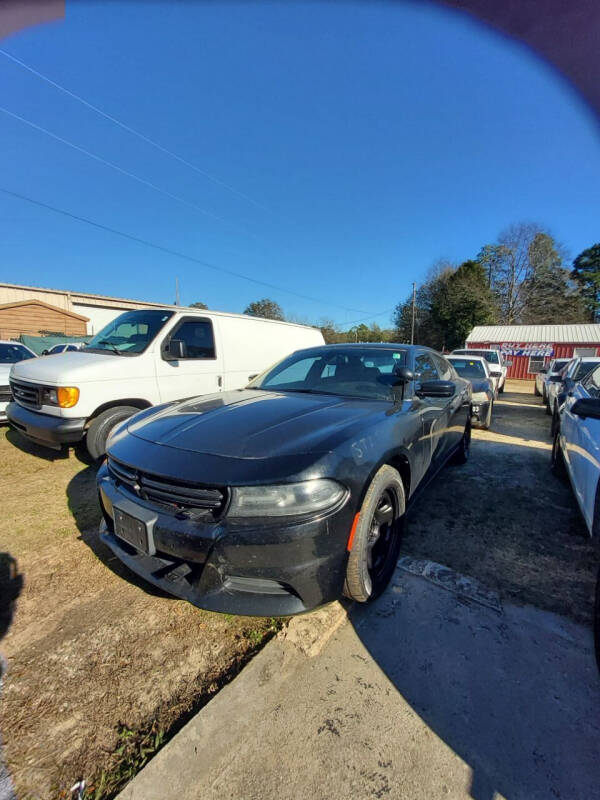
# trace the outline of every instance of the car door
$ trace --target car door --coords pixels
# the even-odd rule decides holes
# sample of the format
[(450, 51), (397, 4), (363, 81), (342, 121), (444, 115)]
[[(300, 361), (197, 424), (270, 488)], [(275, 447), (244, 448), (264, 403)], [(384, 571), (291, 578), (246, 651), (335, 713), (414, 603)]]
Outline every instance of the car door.
[[(156, 372), (160, 397), (163, 402), (222, 391), (222, 373), (223, 355), (220, 351), (217, 333), (216, 320), (197, 316), (181, 317), (162, 340), (156, 363)], [(169, 350), (172, 341), (182, 342), (183, 357), (172, 359)]]
[(422, 422), (422, 452), (424, 460), (424, 472), (436, 467), (442, 459), (446, 433), (450, 423), (449, 399), (428, 397), (420, 395), (421, 385), (427, 381), (441, 380), (439, 372), (432, 353), (427, 351), (418, 351), (415, 356), (414, 364), (416, 401), (419, 403), (418, 412), (421, 416)]
[[(453, 397), (447, 399), (445, 412), (448, 416), (444, 420), (444, 427), (439, 434), (444, 438), (441, 443), (440, 456), (444, 459), (457, 447), (463, 435), (469, 413), (470, 403), (469, 381), (464, 380), (459, 378), (452, 366), (442, 355), (433, 354), (441, 380), (453, 382), (455, 386), (455, 393)], [(482, 363), (487, 364), (484, 359)]]
[(560, 433), (564, 446), (565, 461), (576, 497), (588, 528), (592, 529), (597, 486), (600, 473), (600, 420), (573, 414), (572, 407), (578, 399), (588, 397), (600, 398), (600, 367), (597, 367), (581, 384), (577, 384), (565, 403), (560, 423)]

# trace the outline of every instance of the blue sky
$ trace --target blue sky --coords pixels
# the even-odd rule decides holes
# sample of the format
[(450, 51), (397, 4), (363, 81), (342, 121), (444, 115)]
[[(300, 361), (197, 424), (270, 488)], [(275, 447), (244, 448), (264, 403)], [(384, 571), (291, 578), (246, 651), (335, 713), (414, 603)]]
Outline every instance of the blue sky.
[[(573, 256), (599, 239), (600, 144), (596, 119), (564, 80), (529, 51), (456, 14), (427, 4), (385, 3), (69, 3), (64, 21), (25, 30), (0, 42), (0, 47), (216, 178), (211, 180), (117, 127), (0, 54), (1, 106), (182, 199), (177, 201), (0, 112), (1, 186), (179, 252), (283, 288), (274, 290), (136, 244), (0, 193), (0, 227), (3, 281), (173, 302), (175, 275), (180, 279), (182, 303), (203, 300), (212, 308), (241, 312), (249, 301), (270, 295), (288, 312), (308, 321), (328, 317), (342, 325), (387, 310), (406, 297), (436, 259), (467, 260), (511, 222), (537, 221), (547, 226)], [(389, 325), (390, 313), (367, 320)]]

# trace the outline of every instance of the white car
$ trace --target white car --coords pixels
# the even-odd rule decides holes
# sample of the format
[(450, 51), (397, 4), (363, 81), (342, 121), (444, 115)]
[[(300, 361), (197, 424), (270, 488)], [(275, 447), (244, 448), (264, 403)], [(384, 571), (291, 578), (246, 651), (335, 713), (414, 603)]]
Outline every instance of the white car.
[(6, 407), (8, 420), (21, 434), (47, 447), (59, 450), (63, 443), (76, 443), (85, 439), (88, 452), (95, 459), (103, 455), (110, 432), (125, 419), (151, 406), (198, 395), (213, 394), (215, 407), (219, 405), (219, 395), (225, 391), (244, 387), (257, 375), (296, 350), (325, 344), (319, 328), (250, 316), (175, 307), (161, 309), (142, 309), (125, 312), (109, 323), (81, 351), (64, 353), (13, 366), (10, 383), (14, 400)]
[(36, 358), (36, 354), (26, 346), (18, 342), (0, 340), (0, 423), (7, 421), (5, 409), (8, 403), (12, 398), (9, 382), (9, 374), (13, 364), (26, 359)]
[(552, 463), (554, 471), (560, 474), (565, 469), (570, 481), (578, 504), (590, 536), (597, 536), (600, 532), (600, 498), (597, 493), (600, 475), (600, 365), (587, 375), (582, 382), (575, 384), (572, 391), (568, 393), (560, 412), (560, 423), (554, 439), (552, 454)]
[(547, 405), (547, 412), (551, 413), (548, 409), (548, 387), (550, 383), (556, 382), (560, 382), (560, 373), (572, 359), (565, 358), (554, 359), (547, 365), (541, 368), (536, 377), (534, 393), (542, 396), (543, 403)]
[(496, 394), (504, 392), (505, 385), (508, 367), (513, 363), (509, 361), (505, 362), (500, 351), (495, 349), (473, 349), (467, 348), (453, 350), (451, 355), (462, 355), (477, 356), (485, 359), (489, 365), (490, 373), (495, 385)]
[(470, 381), (472, 390), (472, 404), (471, 408), (473, 424), (489, 429), (492, 419), (494, 401), (497, 397), (496, 387), (490, 371), (488, 362), (482, 357), (451, 354), (445, 357), (452, 365), (459, 376)]
[(68, 342), (54, 345), (48, 349), (43, 351), (41, 355), (51, 355), (60, 353), (65, 352), (71, 352), (79, 350), (86, 346), (84, 342)]
[(555, 420), (558, 418), (559, 407), (564, 401), (564, 396), (567, 390), (572, 390), (575, 383), (582, 381), (591, 370), (600, 365), (600, 357), (575, 357), (564, 366), (558, 375), (556, 379), (550, 380), (547, 385), (547, 413), (551, 414)]

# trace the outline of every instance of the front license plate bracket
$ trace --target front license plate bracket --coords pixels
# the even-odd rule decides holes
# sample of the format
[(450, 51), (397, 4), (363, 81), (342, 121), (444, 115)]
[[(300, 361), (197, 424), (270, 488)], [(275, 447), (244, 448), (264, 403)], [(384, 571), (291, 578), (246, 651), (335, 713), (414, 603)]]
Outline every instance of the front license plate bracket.
[(125, 499), (121, 499), (113, 504), (114, 526), (115, 535), (132, 546), (140, 552), (149, 555), (155, 555), (156, 551), (154, 540), (153, 529), (158, 516), (154, 513)]

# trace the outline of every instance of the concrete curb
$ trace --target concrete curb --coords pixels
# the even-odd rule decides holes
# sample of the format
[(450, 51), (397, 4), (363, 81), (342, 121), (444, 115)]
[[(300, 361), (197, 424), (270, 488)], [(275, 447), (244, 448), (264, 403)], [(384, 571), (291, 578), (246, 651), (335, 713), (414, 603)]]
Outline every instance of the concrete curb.
[(211, 765), (219, 755), (230, 754), (231, 730), (235, 729), (238, 735), (252, 736), (252, 727), (254, 719), (256, 687), (262, 687), (268, 682), (273, 686), (287, 680), (289, 675), (309, 659), (316, 657), (335, 633), (347, 620), (347, 611), (341, 603), (335, 602), (309, 614), (294, 617), (285, 629), (281, 631), (249, 662), (235, 679), (225, 687), (184, 726), (129, 783), (118, 796), (116, 800), (168, 800), (175, 795), (171, 794), (172, 776), (186, 774), (192, 761), (202, 769), (202, 764)]
[(492, 590), (475, 579), (464, 575), (436, 562), (414, 558), (409, 555), (398, 560), (397, 568), (424, 579), (451, 592), (461, 599), (485, 606), (501, 614), (503, 610), (499, 593)]

